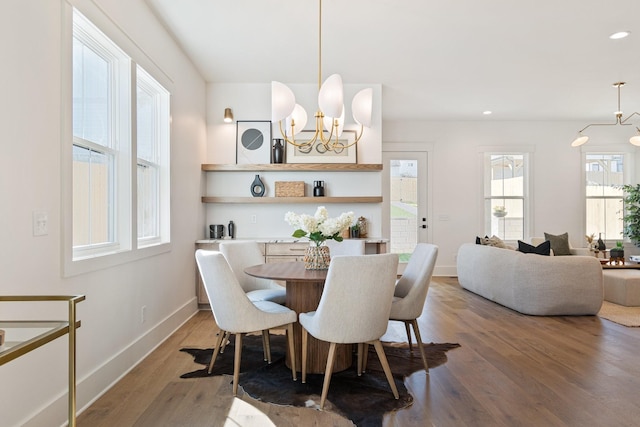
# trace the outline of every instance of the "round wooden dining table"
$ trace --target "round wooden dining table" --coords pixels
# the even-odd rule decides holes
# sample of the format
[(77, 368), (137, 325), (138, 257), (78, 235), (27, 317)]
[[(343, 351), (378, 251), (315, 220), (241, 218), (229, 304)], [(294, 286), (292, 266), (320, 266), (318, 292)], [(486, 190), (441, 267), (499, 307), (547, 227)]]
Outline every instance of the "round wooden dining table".
[[(297, 313), (311, 312), (316, 310), (321, 297), (328, 270), (306, 270), (303, 262), (283, 262), (281, 263), (269, 263), (248, 267), (244, 270), (246, 274), (256, 277), (282, 281), (286, 282), (286, 300), (285, 305)], [(324, 373), (326, 366), (329, 348), (329, 342), (318, 340), (309, 334), (308, 338), (307, 373)], [(334, 372), (344, 370), (350, 367), (352, 363), (352, 344), (338, 344), (336, 350), (336, 357), (333, 369)], [(294, 325), (294, 337), (296, 364), (297, 370), (301, 370), (302, 334), (302, 327), (297, 321)], [(287, 348), (286, 365), (290, 367), (290, 355)]]

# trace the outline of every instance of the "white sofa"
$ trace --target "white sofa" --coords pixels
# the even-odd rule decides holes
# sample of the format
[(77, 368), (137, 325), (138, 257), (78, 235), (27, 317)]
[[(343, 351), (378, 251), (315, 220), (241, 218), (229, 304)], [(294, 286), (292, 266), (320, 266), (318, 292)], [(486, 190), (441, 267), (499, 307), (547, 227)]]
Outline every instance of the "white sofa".
[(524, 314), (535, 315), (594, 315), (599, 311), (603, 300), (603, 276), (600, 263), (594, 256), (547, 256), (532, 254), (525, 254), (517, 251), (470, 243), (466, 243), (459, 248), (457, 258), (457, 270), (459, 283), (464, 288), (488, 299)]

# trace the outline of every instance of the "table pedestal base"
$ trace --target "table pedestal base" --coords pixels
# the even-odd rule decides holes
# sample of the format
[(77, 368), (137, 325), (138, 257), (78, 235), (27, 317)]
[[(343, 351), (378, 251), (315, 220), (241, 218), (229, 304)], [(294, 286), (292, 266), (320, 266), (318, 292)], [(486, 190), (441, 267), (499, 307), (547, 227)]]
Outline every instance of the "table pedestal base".
[[(287, 280), (286, 306), (298, 313), (304, 313), (316, 310), (322, 294), (324, 282), (294, 281)], [(324, 341), (318, 340), (309, 334), (308, 339), (307, 368), (308, 373), (320, 374), (325, 372), (329, 348), (329, 343)], [(336, 358), (333, 369), (334, 373), (349, 368), (352, 364), (353, 353), (351, 344), (339, 344), (336, 348)], [(296, 364), (296, 370), (301, 371), (302, 366), (301, 362), (302, 342), (302, 327), (297, 321), (294, 325), (294, 337)], [(287, 348), (286, 362), (286, 366), (290, 367), (290, 355)]]

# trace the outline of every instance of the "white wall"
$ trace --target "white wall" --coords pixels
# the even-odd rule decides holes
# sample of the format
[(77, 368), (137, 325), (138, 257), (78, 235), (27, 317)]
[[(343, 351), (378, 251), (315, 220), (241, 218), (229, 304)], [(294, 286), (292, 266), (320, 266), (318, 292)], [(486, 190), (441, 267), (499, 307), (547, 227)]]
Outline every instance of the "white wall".
[[(172, 250), (161, 255), (71, 278), (62, 278), (61, 265), (61, 80), (62, 0), (9, 0), (0, 15), (0, 50), (3, 58), (0, 73), (0, 135), (2, 154), (0, 158), (0, 223), (2, 239), (0, 246), (0, 294), (85, 294), (87, 300), (78, 305), (78, 314), (83, 326), (78, 330), (78, 408), (82, 408), (156, 346), (196, 310), (195, 293), (194, 241), (201, 236), (204, 211), (200, 202), (202, 187), (200, 165), (205, 157), (205, 85), (202, 78), (151, 13), (144, 1), (73, 0), (83, 12), (115, 33), (118, 28), (128, 36), (123, 37), (146, 54), (140, 61), (163, 71), (171, 80), (172, 139), (171, 162)], [(67, 338), (63, 337), (33, 352), (0, 367), (0, 393), (2, 425), (50, 426), (63, 424), (66, 418)], [(66, 318), (66, 306), (31, 304), (18, 306), (1, 303), (0, 318)], [(32, 236), (32, 213), (35, 209), (48, 212), (48, 236)], [(141, 323), (141, 306), (146, 306), (146, 321)]]
[[(223, 123), (224, 108), (232, 108), (235, 120), (271, 120), (271, 88), (270, 84), (207, 84), (207, 163), (230, 164), (236, 163), (236, 125)], [(228, 224), (229, 220), (235, 221), (238, 238), (290, 238), (293, 230), (284, 220), (286, 211), (313, 214), (318, 206), (323, 204), (320, 198), (317, 204), (268, 204), (252, 205), (210, 204), (206, 206), (206, 217), (201, 238), (208, 238), (208, 224)], [(325, 180), (326, 196), (381, 196), (381, 172), (309, 172), (299, 173), (277, 172), (261, 172), (260, 177), (266, 188), (266, 196), (274, 197), (275, 181), (304, 181), (306, 185), (306, 194), (311, 196), (313, 180)], [(363, 138), (357, 145), (358, 163), (381, 163), (381, 85), (345, 84), (345, 104), (349, 105), (356, 92), (366, 87), (373, 87), (373, 103), (372, 126), (366, 129)], [(256, 173), (244, 172), (222, 173), (206, 173), (207, 195), (216, 196), (251, 196), (250, 188)], [(368, 218), (369, 236), (380, 237), (381, 231), (380, 204), (329, 204), (325, 206), (332, 217), (347, 211), (353, 211), (357, 217), (362, 216)], [(311, 84), (289, 85), (296, 95), (296, 101), (306, 109), (308, 120), (305, 129), (314, 129), (313, 115), (317, 109), (317, 85)], [(347, 106), (345, 129), (356, 129)], [(278, 124), (272, 124), (273, 139), (281, 137)], [(255, 223), (250, 222), (253, 215), (258, 219)]]
[[(567, 122), (504, 122), (487, 120), (468, 122), (384, 122), (383, 141), (389, 145), (398, 142), (428, 143), (434, 147), (431, 153), (433, 169), (431, 221), (434, 242), (440, 249), (435, 273), (441, 275), (455, 275), (455, 254), (462, 243), (475, 241), (475, 237), (484, 233), (483, 227), (482, 180), (483, 175), (480, 151), (485, 147), (504, 147), (516, 150), (524, 147), (533, 149), (531, 167), (531, 205), (532, 209), (531, 236), (542, 236), (544, 232), (555, 234), (568, 233), (572, 246), (585, 247), (583, 218), (584, 206), (584, 183), (582, 175), (581, 149), (569, 147), (577, 130), (583, 127), (585, 123)], [(639, 153), (627, 141), (632, 132), (627, 128), (607, 128), (606, 131), (594, 132), (592, 140), (584, 149), (597, 146), (606, 148), (614, 146)], [(637, 253), (638, 249), (627, 245), (628, 253)], [(448, 217), (447, 221), (438, 220), (441, 216)], [(625, 166), (634, 169), (634, 164)], [(638, 182), (637, 178), (632, 178), (633, 182)]]

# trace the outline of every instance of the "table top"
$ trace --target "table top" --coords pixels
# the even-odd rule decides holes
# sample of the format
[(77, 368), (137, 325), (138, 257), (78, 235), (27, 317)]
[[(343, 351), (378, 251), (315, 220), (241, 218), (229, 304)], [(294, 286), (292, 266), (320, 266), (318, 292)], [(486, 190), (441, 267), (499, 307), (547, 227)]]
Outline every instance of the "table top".
[(602, 268), (605, 269), (640, 269), (640, 264), (634, 263), (629, 263), (614, 265), (606, 263), (604, 264), (601, 263)]
[(0, 320), (0, 329), (5, 330), (5, 340), (4, 344), (0, 346), (0, 365), (12, 360), (67, 333), (69, 322), (61, 321), (6, 321)]
[(249, 267), (244, 270), (246, 274), (257, 277), (275, 280), (290, 280), (316, 282), (325, 280), (327, 275), (327, 270), (307, 270), (304, 266), (304, 262), (299, 261), (297, 262), (266, 263)]

